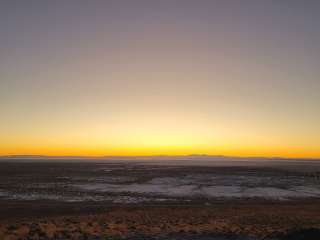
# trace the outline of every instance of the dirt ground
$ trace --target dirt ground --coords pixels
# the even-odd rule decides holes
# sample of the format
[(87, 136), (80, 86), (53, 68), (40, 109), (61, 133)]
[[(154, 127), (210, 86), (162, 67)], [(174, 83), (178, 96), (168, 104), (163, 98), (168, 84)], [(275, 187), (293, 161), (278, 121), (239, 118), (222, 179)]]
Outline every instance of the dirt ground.
[(281, 236), (288, 232), (301, 229), (320, 228), (320, 200), (313, 200), (277, 202), (256, 200), (221, 201), (208, 206), (159, 206), (144, 205), (136, 206), (116, 206), (93, 203), (78, 203), (68, 204), (64, 203), (35, 201), (27, 202), (0, 202), (0, 239), (6, 240), (23, 239), (98, 239), (125, 238), (137, 236), (161, 236), (175, 234), (228, 236), (227, 235), (256, 237), (260, 239)]

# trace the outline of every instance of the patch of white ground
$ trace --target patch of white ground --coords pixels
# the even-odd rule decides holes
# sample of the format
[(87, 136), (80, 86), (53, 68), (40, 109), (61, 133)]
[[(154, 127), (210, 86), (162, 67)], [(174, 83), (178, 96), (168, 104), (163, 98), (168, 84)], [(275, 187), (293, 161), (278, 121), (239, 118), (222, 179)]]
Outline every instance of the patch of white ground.
[(0, 197), (4, 197), (8, 195), (8, 193), (1, 190), (0, 191)]
[[(199, 197), (214, 198), (254, 198), (277, 199), (282, 200), (294, 198), (320, 197), (320, 186), (300, 185), (292, 185), (284, 187), (280, 187), (276, 185), (272, 186), (265, 185), (259, 186), (261, 184), (251, 185), (255, 178), (250, 178), (246, 185), (243, 184), (245, 179), (241, 178), (237, 178), (238, 181), (231, 182), (229, 178), (223, 182), (219, 178), (216, 185), (212, 180), (217, 179), (215, 176), (211, 176), (205, 181), (204, 177), (194, 176), (187, 176), (182, 178), (178, 177), (169, 177), (155, 178), (148, 182), (144, 183), (119, 184), (97, 183), (74, 184), (73, 186), (81, 190), (88, 191), (122, 193), (132, 193), (156, 195), (160, 195), (168, 197)], [(261, 183), (261, 179), (259, 179), (255, 182)]]

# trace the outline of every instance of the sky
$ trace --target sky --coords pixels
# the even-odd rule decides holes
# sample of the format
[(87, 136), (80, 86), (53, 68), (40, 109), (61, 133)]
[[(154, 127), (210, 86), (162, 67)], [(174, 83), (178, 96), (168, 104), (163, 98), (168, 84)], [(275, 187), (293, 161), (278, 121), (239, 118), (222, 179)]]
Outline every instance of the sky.
[(24, 154), (100, 156), (105, 155), (159, 155), (204, 154), (236, 156), (264, 156), (320, 158), (320, 1), (314, 0), (160, 0), (94, 0), (90, 1), (78, 0), (31, 0), (27, 1), (3, 0), (0, 9), (0, 155)]

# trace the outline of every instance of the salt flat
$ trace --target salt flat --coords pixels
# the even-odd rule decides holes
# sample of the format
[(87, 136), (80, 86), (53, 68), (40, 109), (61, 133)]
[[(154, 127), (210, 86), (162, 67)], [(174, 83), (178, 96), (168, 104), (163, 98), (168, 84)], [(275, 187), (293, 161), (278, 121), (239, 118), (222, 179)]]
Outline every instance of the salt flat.
[(145, 202), (156, 203), (184, 202), (190, 204), (194, 202), (207, 204), (217, 199), (244, 199), (255, 198), (285, 201), (297, 199), (320, 198), (320, 184), (319, 169), (315, 168), (311, 171), (313, 162), (308, 161), (304, 163), (305, 172), (299, 167), (301, 163), (296, 161), (276, 163), (276, 165), (252, 162), (247, 166), (242, 166), (244, 160), (232, 167), (229, 162), (210, 163), (206, 165), (202, 162), (198, 165), (192, 164), (188, 161), (168, 164), (161, 165), (157, 162), (146, 161), (80, 162), (65, 162), (35, 161), (33, 162), (2, 162), (0, 170), (0, 199), (15, 200), (47, 200), (73, 202), (78, 201), (104, 201), (112, 203), (132, 204)]

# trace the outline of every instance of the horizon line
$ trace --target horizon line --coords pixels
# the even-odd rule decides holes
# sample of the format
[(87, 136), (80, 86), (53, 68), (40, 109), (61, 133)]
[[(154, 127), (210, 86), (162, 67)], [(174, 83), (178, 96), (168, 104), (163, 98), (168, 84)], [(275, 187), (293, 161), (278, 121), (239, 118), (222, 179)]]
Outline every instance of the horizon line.
[(20, 158), (39, 159), (43, 158), (60, 159), (83, 159), (87, 158), (92, 159), (109, 159), (113, 158), (124, 159), (129, 159), (144, 158), (142, 159), (151, 158), (162, 158), (197, 158), (195, 157), (201, 158), (205, 158), (208, 160), (211, 158), (219, 158), (217, 157), (223, 158), (252, 159), (272, 159), (277, 160), (275, 159), (282, 160), (320, 160), (320, 157), (293, 157), (271, 156), (242, 156), (230, 155), (226, 155), (194, 154), (181, 154), (177, 155), (171, 154), (166, 154), (144, 155), (103, 155), (99, 156), (81, 155), (58, 155), (24, 154), (11, 154), (9, 155), (0, 155), (0, 159), (15, 158)]

